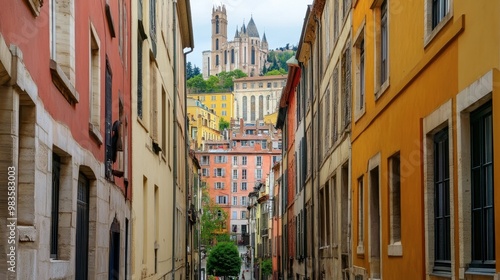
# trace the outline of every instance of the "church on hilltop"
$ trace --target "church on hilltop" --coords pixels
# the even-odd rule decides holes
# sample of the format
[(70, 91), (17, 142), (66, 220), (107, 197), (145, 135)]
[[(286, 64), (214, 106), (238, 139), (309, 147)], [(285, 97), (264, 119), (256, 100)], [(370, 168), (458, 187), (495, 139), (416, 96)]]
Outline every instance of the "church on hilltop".
[(245, 27), (245, 22), (239, 30), (237, 26), (233, 41), (228, 41), (227, 30), (227, 18), (226, 9), (223, 4), (222, 6), (214, 7), (212, 11), (212, 25), (211, 50), (207, 50), (203, 52), (203, 69), (202, 67), (203, 78), (206, 79), (211, 75), (215, 75), (221, 72), (239, 69), (251, 77), (260, 75), (266, 62), (268, 51), (268, 45), (265, 33), (263, 35), (261, 40), (259, 33), (252, 17)]

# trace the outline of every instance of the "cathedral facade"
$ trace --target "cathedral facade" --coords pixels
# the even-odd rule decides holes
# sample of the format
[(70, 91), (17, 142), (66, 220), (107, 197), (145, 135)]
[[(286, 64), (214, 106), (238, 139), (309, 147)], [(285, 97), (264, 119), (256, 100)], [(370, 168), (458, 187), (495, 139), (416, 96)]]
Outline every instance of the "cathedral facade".
[(260, 75), (267, 59), (268, 49), (268, 45), (266, 37), (264, 32), (261, 40), (259, 33), (252, 17), (245, 27), (245, 22), (239, 30), (237, 26), (233, 41), (228, 41), (227, 30), (227, 18), (226, 9), (223, 4), (222, 6), (214, 7), (212, 11), (212, 25), (211, 50), (207, 50), (203, 52), (203, 69), (202, 67), (203, 78), (206, 79), (211, 75), (216, 75), (221, 72), (239, 69), (251, 77)]

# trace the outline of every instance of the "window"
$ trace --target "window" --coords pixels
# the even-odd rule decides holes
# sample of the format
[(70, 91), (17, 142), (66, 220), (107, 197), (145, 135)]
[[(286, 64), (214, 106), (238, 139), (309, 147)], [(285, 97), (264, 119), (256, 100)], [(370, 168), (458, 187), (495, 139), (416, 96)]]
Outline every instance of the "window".
[(219, 18), (218, 14), (215, 18), (216, 20), (215, 22), (216, 34), (219, 34), (220, 26), (219, 28), (220, 24)]
[(256, 180), (258, 180), (262, 179), (262, 169), (258, 169), (254, 170), (256, 171), (255, 177), (256, 175)]
[(81, 173), (79, 173), (78, 181), (77, 198), (76, 227), (75, 251), (79, 253), (76, 254), (75, 261), (76, 265), (75, 270), (76, 279), (88, 279), (88, 261), (89, 245), (88, 247), (89, 239), (89, 229), (90, 189), (90, 183), (87, 177)]
[(474, 267), (495, 268), (495, 233), (493, 171), (493, 133), (492, 102), (490, 101), (470, 114), (471, 156), (471, 222), (472, 261), (469, 267)]
[(226, 108), (227, 104), (226, 103), (222, 103), (222, 108)]
[(221, 168), (215, 168), (214, 171), (214, 176), (217, 177), (224, 177), (225, 175), (225, 169)]
[(215, 156), (215, 163), (226, 163), (227, 161), (227, 156)]
[(151, 42), (153, 53), (156, 57), (156, 40), (157, 42), (156, 35), (156, 0), (150, 0), (149, 12), (150, 26), (150, 32)]
[[(237, 211), (232, 211), (232, 214), (231, 219), (236, 220), (237, 218)], [(234, 202), (234, 198), (236, 197), (233, 197), (233, 205), (235, 205)]]
[(241, 232), (244, 234), (248, 233), (247, 232), (247, 225), (241, 225)]
[(216, 108), (216, 104), (212, 104), (210, 105), (211, 109), (215, 109)]
[(223, 116), (227, 116), (227, 112), (224, 110), (223, 110), (221, 115)]
[[(247, 97), (245, 96), (243, 96), (242, 105), (242, 117), (246, 122), (247, 118)], [(243, 85), (245, 86), (247, 84), (244, 83)], [(247, 87), (243, 87), (245, 88)]]
[[(232, 204), (233, 206), (237, 205), (238, 199), (238, 197), (237, 196), (233, 196)], [(235, 219), (236, 219), (236, 217), (232, 218)], [(234, 210), (233, 212), (235, 212)]]
[(220, 65), (219, 64), (219, 55), (217, 55), (215, 56), (216, 66)]
[(364, 241), (364, 196), (363, 181), (363, 177), (359, 177), (361, 178), (358, 178), (358, 207), (357, 211), (358, 217), (358, 238), (357, 253), (360, 254), (364, 254), (364, 249), (363, 245)]
[(384, 84), (388, 77), (388, 65), (387, 61), (388, 51), (388, 30), (387, 7), (387, 3), (388, 2), (384, 1), (381, 7), (381, 65), (380, 70), (381, 72), (380, 79), (381, 77), (380, 84)]
[(433, 139), (434, 153), (434, 239), (434, 268), (433, 270), (437, 272), (444, 271), (451, 273), (451, 247), (450, 224), (450, 186), (449, 157), (448, 128), (445, 128), (435, 134)]
[[(250, 108), (251, 119), (249, 120), (254, 121), (255, 121), (256, 115), (256, 100), (255, 96), (252, 95), (251, 98), (251, 110)], [(253, 83), (252, 84), (253, 86)]]
[(215, 189), (224, 189), (224, 182), (215, 182)]
[[(54, 0), (50, 2), (49, 18), (50, 30), (50, 59), (49, 66), (51, 77), (56, 87), (65, 98), (71, 106), (79, 102), (79, 96), (75, 89), (75, 44), (74, 33), (75, 35), (74, 5), (73, 0), (66, 0), (58, 1)], [(44, 1), (38, 0), (28, 0), (32, 8), (40, 5)], [(38, 14), (38, 9), (33, 11)]]
[(90, 94), (89, 93), (90, 100), (89, 105), (90, 111), (89, 118), (90, 130), (92, 134), (102, 142), (100, 134), (100, 123), (101, 119), (100, 110), (101, 112), (100, 102), (101, 98), (100, 83), (101, 72), (100, 67), (100, 59), (99, 40), (92, 24), (91, 23), (90, 36), (90, 55), (89, 78), (90, 86), (89, 84)]
[(106, 163), (105, 161), (106, 170), (105, 174), (107, 179), (112, 179), (112, 165), (116, 158), (116, 147), (113, 147), (112, 138), (112, 131), (115, 129), (112, 129), (112, 112), (112, 76), (110, 67), (107, 61), (106, 63), (105, 82), (105, 155)]
[(216, 97), (218, 96), (212, 95), (211, 98), (212, 101), (216, 101), (218, 99)]
[(242, 87), (243, 89), (247, 89), (247, 83), (243, 83)]
[(331, 221), (330, 218), (330, 188), (327, 182), (321, 190), (320, 188), (319, 197), (319, 203), (320, 229), (319, 236), (320, 234), (319, 246), (320, 244), (320, 249), (327, 248), (330, 244), (331, 239), (330, 232)]
[(263, 82), (259, 82), (258, 85), (259, 88), (263, 88)]
[[(241, 199), (241, 205), (243, 206), (247, 206), (247, 197), (246, 196), (242, 196)], [(245, 212), (244, 210), (243, 212)]]
[(262, 165), (262, 156), (256, 156), (256, 165), (257, 167), (261, 167)]
[(238, 170), (234, 169), (236, 170), (233, 170), (232, 180), (233, 179), (238, 179)]
[(277, 82), (273, 82), (273, 86), (275, 89), (278, 85), (278, 83)]
[(217, 196), (216, 199), (216, 204), (227, 204), (227, 196)]
[(431, 0), (432, 4), (432, 29), (436, 28), (437, 26), (449, 12), (449, 0)]
[(222, 95), (221, 98), (224, 102), (227, 98), (226, 95)]
[(271, 88), (271, 82), (268, 82), (267, 84), (267, 88)]
[(202, 176), (207, 177), (209, 176), (209, 169), (205, 168), (203, 168), (202, 171)]
[[(401, 205), (400, 201), (401, 197), (400, 178), (400, 157), (399, 153), (389, 158), (389, 176), (390, 198), (390, 243), (394, 246), (398, 245), (399, 247), (401, 244)], [(389, 251), (389, 255), (400, 255), (399, 252), (393, 252)]]
[(216, 50), (219, 50), (219, 39), (216, 39), (215, 42)]
[(241, 219), (247, 219), (247, 211), (241, 211)]
[(264, 104), (263, 97), (261, 94), (259, 97), (259, 119), (261, 119), (262, 121), (264, 114)]
[(233, 165), (237, 166), (238, 164), (238, 156), (233, 156)]
[(242, 165), (246, 166), (247, 164), (247, 156), (242, 156)]
[(354, 45), (354, 52), (355, 50), (354, 58), (356, 67), (355, 68), (355, 82), (353, 83), (355, 87), (355, 98), (356, 96), (355, 105), (355, 120), (359, 119), (363, 115), (365, 111), (365, 57), (364, 24), (360, 30)]
[[(334, 68), (333, 75), (333, 84), (332, 88), (333, 96), (333, 105), (332, 112), (337, 112), (338, 108), (339, 90), (339, 69), (338, 65)], [(332, 120), (332, 142), (335, 143), (338, 139), (339, 132), (338, 125), (338, 115), (337, 113), (333, 113)]]
[(201, 165), (209, 165), (210, 163), (210, 156), (201, 156)]
[(233, 194), (235, 192), (237, 192), (237, 188), (238, 184), (237, 182), (233, 182), (232, 185), (232, 190)]
[(234, 64), (235, 62), (235, 54), (234, 49), (231, 49), (231, 64)]
[(255, 54), (256, 56), (255, 51), (255, 47), (252, 46), (251, 53), (251, 64), (254, 65), (255, 65)]
[(247, 171), (248, 170), (244, 169), (242, 171), (242, 179), (245, 180), (247, 179)]
[(242, 191), (246, 191), (247, 189), (247, 182), (241, 182), (241, 189)]
[(61, 160), (58, 155), (53, 153), (52, 156), (52, 190), (51, 213), (51, 228), (50, 251), (50, 258), (54, 259), (58, 259), (58, 248), (59, 210), (59, 193), (61, 166)]

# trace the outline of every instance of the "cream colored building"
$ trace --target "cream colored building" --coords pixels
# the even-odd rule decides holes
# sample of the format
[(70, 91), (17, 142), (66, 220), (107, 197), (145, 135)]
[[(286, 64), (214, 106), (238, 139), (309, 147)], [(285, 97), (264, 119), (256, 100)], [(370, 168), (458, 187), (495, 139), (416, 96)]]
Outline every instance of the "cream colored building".
[(234, 81), (234, 115), (236, 119), (242, 119), (246, 122), (253, 122), (256, 120), (263, 120), (265, 115), (268, 115), (277, 112), (277, 105), (280, 98), (282, 89), (285, 85), (287, 77), (284, 75), (275, 75), (273, 76), (267, 76), (247, 77), (236, 79)]
[(186, 279), (188, 263), (186, 242), (187, 192), (186, 168), (187, 164), (186, 133), (186, 104), (184, 67), (185, 63), (184, 49), (193, 47), (193, 40), (189, 0), (167, 1), (156, 1), (134, 0), (131, 7), (140, 7), (132, 11), (132, 88), (136, 91), (132, 96), (132, 155), (133, 159), (132, 174), (133, 201), (132, 206), (132, 252), (131, 269), (132, 279)]

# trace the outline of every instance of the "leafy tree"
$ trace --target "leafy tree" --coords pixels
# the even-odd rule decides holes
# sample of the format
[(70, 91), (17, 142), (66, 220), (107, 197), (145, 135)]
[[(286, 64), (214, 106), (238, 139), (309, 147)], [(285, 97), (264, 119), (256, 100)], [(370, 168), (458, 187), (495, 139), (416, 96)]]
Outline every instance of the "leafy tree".
[(265, 76), (278, 75), (287, 74), (287, 72), (282, 68), (278, 69), (280, 70), (273, 69), (275, 70), (268, 71), (265, 75)]
[(207, 86), (206, 82), (203, 78), (201, 74), (200, 74), (193, 77), (188, 80), (186, 86), (193, 92), (204, 92), (207, 90)]
[(193, 71), (192, 64), (191, 62), (187, 62), (186, 67), (186, 79), (189, 79), (193, 77)]
[(202, 203), (203, 213), (201, 217), (201, 244), (205, 245), (209, 249), (215, 241), (225, 241), (229, 240), (229, 233), (222, 234), (221, 231), (224, 225), (226, 225), (227, 219), (227, 213), (224, 211), (217, 205), (214, 202), (210, 197), (208, 191), (208, 186), (205, 185), (202, 189)]
[(221, 117), (219, 121), (219, 130), (222, 131), (227, 128), (229, 128), (230, 124), (228, 120), (227, 122), (224, 118)]
[(261, 268), (263, 279), (267, 279), (267, 276), (272, 274), (272, 263), (271, 259), (266, 259), (261, 262)]
[(207, 270), (210, 275), (212, 273), (216, 276), (238, 276), (240, 272), (241, 266), (241, 259), (237, 248), (235, 244), (231, 242), (219, 242), (210, 252), (207, 263)]

